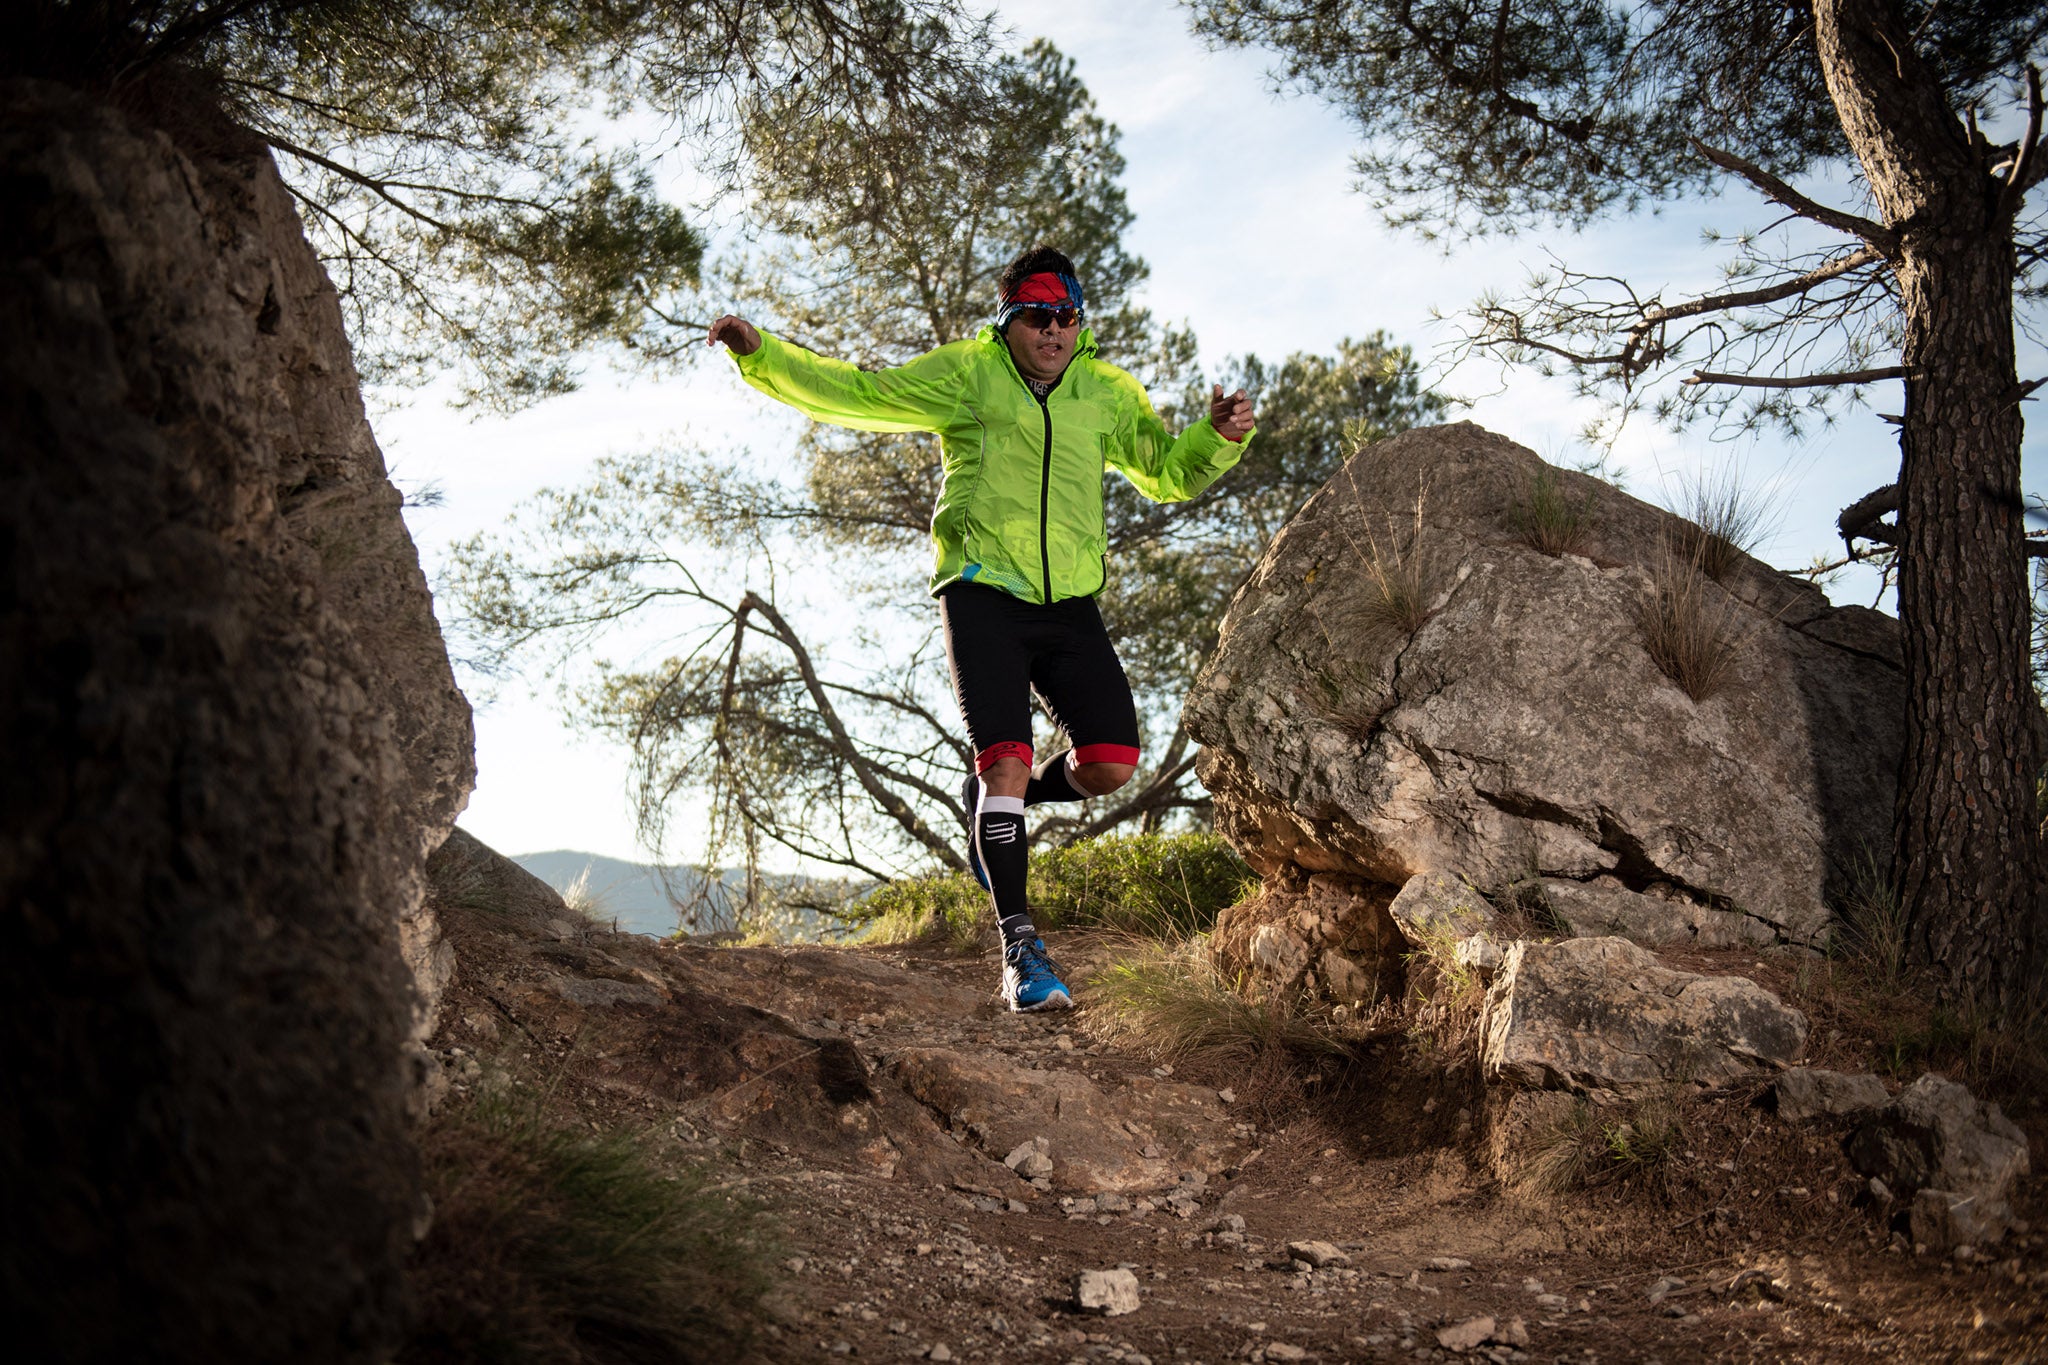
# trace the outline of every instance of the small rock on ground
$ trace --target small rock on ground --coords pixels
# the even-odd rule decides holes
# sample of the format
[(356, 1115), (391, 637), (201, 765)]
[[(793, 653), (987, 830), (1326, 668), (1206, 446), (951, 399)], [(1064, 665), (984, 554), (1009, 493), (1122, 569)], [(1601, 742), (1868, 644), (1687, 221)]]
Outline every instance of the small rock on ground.
[(1116, 1316), (1135, 1312), (1139, 1306), (1139, 1286), (1135, 1275), (1129, 1270), (1118, 1269), (1105, 1271), (1083, 1271), (1076, 1276), (1075, 1300), (1082, 1311), (1097, 1312), (1107, 1316)]
[(1496, 1327), (1495, 1319), (1489, 1316), (1480, 1316), (1440, 1329), (1437, 1333), (1438, 1342), (1444, 1349), (1458, 1351), (1472, 1351), (1493, 1337)]

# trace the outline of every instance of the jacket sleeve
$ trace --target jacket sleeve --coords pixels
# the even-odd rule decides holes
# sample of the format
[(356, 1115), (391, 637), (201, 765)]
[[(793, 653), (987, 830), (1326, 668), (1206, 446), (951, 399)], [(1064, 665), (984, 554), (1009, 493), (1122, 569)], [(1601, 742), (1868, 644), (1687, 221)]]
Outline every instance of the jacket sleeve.
[(1194, 498), (1239, 461), (1257, 429), (1234, 443), (1223, 438), (1206, 415), (1176, 437), (1170, 436), (1142, 386), (1129, 374), (1116, 370), (1116, 382), (1122, 399), (1119, 420), (1105, 455), (1108, 464), (1120, 471), (1143, 496), (1158, 502), (1177, 502)]
[(823, 357), (763, 331), (761, 347), (748, 356), (734, 356), (746, 383), (820, 421), (861, 430), (882, 432), (941, 431), (958, 404), (964, 342), (942, 346), (899, 367), (870, 372), (840, 360)]

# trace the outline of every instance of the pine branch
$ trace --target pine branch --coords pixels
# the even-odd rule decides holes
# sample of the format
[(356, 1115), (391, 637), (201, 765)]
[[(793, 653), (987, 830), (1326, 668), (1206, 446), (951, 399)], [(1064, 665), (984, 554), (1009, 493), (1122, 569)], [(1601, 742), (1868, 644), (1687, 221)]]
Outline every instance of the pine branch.
[(1709, 384), (1766, 388), (1800, 388), (1857, 385), (1904, 378), (1907, 372), (1901, 365), (1858, 371), (1787, 377), (1765, 377), (1715, 373), (1699, 371), (1681, 380), (1681, 384), (1688, 387)]
[(1760, 167), (1735, 154), (1693, 139), (1692, 144), (1699, 153), (1715, 165), (1748, 181), (1768, 199), (1807, 219), (1863, 239), (1888, 256), (1897, 251), (1897, 234), (1880, 223), (1817, 203)]

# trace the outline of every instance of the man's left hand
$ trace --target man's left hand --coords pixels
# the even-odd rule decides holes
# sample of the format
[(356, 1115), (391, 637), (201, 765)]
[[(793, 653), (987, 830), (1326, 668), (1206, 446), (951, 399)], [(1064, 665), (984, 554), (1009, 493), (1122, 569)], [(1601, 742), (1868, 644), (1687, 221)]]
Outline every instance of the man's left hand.
[(1219, 383), (1213, 386), (1210, 416), (1213, 425), (1221, 436), (1233, 443), (1241, 441), (1257, 425), (1253, 409), (1245, 390), (1241, 389), (1227, 396)]

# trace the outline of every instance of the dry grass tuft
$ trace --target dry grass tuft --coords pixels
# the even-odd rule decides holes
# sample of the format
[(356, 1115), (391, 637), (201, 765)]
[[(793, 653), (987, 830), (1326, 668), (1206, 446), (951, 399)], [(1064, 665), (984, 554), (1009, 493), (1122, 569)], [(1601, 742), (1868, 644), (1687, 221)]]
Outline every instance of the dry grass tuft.
[(1300, 998), (1277, 993), (1258, 999), (1240, 990), (1244, 983), (1230, 983), (1208, 959), (1204, 940), (1198, 939), (1173, 947), (1157, 947), (1113, 965), (1093, 982), (1094, 1010), (1107, 1021), (1105, 1035), (1162, 1060), (1176, 1060), (1201, 1055), (1247, 1060), (1276, 1051), (1340, 1056), (1348, 1050), (1332, 1028), (1309, 1017)]
[(1533, 1139), (1514, 1182), (1520, 1188), (1544, 1195), (1562, 1195), (1643, 1174), (1664, 1166), (1682, 1147), (1687, 1133), (1680, 1104), (1672, 1095), (1658, 1095), (1621, 1109), (1604, 1109), (1582, 1098)]
[(1558, 471), (1544, 463), (1522, 497), (1509, 511), (1509, 523), (1518, 539), (1527, 546), (1551, 557), (1586, 554), (1592, 543), (1592, 493), (1574, 499), (1565, 489)]
[(712, 1186), (695, 1167), (673, 1167), (640, 1142), (622, 1134), (556, 1126), (539, 1109), (492, 1094), (438, 1117), (420, 1134), (424, 1170), (436, 1217), (414, 1260), (412, 1279), (418, 1307), (412, 1336), (397, 1358), (406, 1365), (485, 1361), (518, 1362), (744, 1359), (748, 1354), (770, 1281), (766, 1269), (771, 1251), (756, 1212)]
[(1678, 494), (1670, 510), (1687, 522), (1678, 532), (1681, 556), (1697, 564), (1701, 571), (1718, 582), (1744, 557), (1769, 538), (1776, 526), (1777, 512), (1770, 496), (1744, 485), (1739, 465), (1731, 463), (1680, 479)]
[(1907, 985), (1906, 937), (1907, 931), (1906, 907), (1880, 856), (1865, 848), (1850, 870), (1850, 884), (1840, 907), (1837, 945), (1845, 956), (1863, 965), (1880, 989), (1894, 994)]
[(1338, 523), (1364, 571), (1366, 590), (1362, 596), (1362, 620), (1367, 629), (1401, 637), (1411, 636), (1434, 615), (1434, 602), (1440, 590), (1439, 575), (1422, 545), (1427, 487), (1419, 485), (1409, 525), (1403, 529), (1389, 511), (1383, 533), (1374, 530), (1348, 465), (1346, 475), (1352, 482), (1352, 504), (1358, 511), (1362, 539)]
[(1715, 585), (1701, 563), (1672, 550), (1653, 574), (1653, 590), (1642, 606), (1638, 620), (1646, 649), (1660, 670), (1696, 702), (1705, 701), (1723, 689), (1732, 676), (1738, 656), (1752, 634), (1743, 603)]

